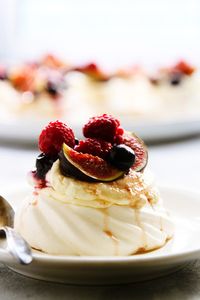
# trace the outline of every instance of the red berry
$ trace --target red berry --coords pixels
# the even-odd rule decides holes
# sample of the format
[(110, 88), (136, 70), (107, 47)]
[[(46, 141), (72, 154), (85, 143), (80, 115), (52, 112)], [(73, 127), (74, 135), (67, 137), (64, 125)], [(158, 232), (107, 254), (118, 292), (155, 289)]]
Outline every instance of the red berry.
[(187, 63), (188, 62), (182, 61), (181, 61), (175, 65), (174, 69), (184, 74), (189, 76), (190, 75), (195, 71), (195, 68)]
[(109, 143), (103, 140), (87, 138), (86, 140), (81, 140), (78, 145), (76, 145), (74, 149), (78, 152), (91, 154), (102, 158), (106, 158), (107, 155), (112, 148), (112, 147), (111, 143)]
[(98, 138), (112, 143), (116, 134), (118, 127), (119, 129), (120, 123), (118, 120), (111, 116), (106, 114), (103, 114), (103, 115), (95, 117), (89, 119), (89, 121), (83, 128), (83, 134), (85, 137), (92, 138)]
[(89, 64), (83, 66), (77, 67), (76, 66), (75, 70), (83, 73), (87, 75), (96, 80), (103, 81), (105, 81), (109, 79), (109, 76), (100, 70), (98, 66), (97, 65), (93, 63), (89, 63)]
[(123, 136), (124, 135), (116, 135), (114, 139), (114, 143), (118, 145), (121, 144), (123, 144), (124, 139)]
[(67, 143), (66, 144), (71, 147), (74, 147), (75, 143), (75, 138), (72, 129), (65, 124), (59, 121), (54, 121), (56, 122), (50, 122), (42, 131), (39, 137), (39, 148), (43, 153), (48, 154), (58, 154), (61, 149), (63, 143)]
[(116, 135), (123, 135), (124, 133), (124, 129), (122, 127), (118, 127), (116, 131)]

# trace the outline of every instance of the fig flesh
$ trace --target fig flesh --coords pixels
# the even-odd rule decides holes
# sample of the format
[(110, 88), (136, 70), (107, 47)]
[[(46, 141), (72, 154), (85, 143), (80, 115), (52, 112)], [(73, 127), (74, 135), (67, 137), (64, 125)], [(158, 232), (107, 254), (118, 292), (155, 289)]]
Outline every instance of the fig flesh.
[(114, 167), (109, 163), (103, 159), (97, 156), (94, 156), (90, 154), (78, 152), (68, 146), (69, 145), (64, 144), (63, 145), (61, 152), (59, 156), (60, 160), (60, 168), (63, 175), (68, 176), (72, 176), (80, 180), (89, 181), (102, 181), (106, 182), (113, 181), (123, 176), (124, 172)]

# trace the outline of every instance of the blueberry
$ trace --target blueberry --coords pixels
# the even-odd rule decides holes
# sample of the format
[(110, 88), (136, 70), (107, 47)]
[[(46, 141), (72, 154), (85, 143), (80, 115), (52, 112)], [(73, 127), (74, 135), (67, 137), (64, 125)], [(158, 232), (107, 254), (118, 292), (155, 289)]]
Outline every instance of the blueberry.
[(181, 72), (172, 72), (174, 73), (170, 74), (170, 81), (171, 85), (179, 85), (181, 82), (183, 75)]
[(75, 139), (75, 145), (78, 145), (79, 143), (79, 141), (76, 137)]
[(47, 84), (47, 88), (46, 88), (48, 93), (53, 96), (55, 96), (59, 94), (59, 89), (57, 84), (51, 81), (48, 81)]
[(46, 174), (50, 169), (57, 158), (57, 156), (50, 156), (43, 153), (42, 153), (37, 157), (36, 162), (36, 171), (37, 177), (41, 179), (45, 179), (45, 176)]
[(133, 150), (129, 147), (123, 144), (118, 145), (114, 146), (113, 147), (111, 151), (110, 150), (109, 159), (110, 163), (117, 168), (123, 171), (128, 171), (129, 168), (134, 164), (135, 160), (135, 154)]

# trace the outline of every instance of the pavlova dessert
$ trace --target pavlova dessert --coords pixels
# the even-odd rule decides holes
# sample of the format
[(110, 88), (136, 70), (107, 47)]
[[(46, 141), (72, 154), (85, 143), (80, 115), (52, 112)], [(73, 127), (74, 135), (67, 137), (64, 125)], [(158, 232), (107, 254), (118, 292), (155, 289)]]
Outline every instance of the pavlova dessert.
[(39, 148), (42, 153), (36, 158), (36, 169), (29, 174), (29, 180), (33, 187), (32, 193), (27, 197), (15, 216), (15, 228), (27, 241), (33, 248), (49, 254), (62, 255), (74, 255), (78, 256), (87, 255), (95, 256), (118, 255), (130, 255), (142, 253), (162, 247), (173, 235), (174, 229), (173, 222), (163, 206), (161, 197), (154, 185), (152, 178), (145, 169), (148, 157), (147, 150), (142, 140), (135, 135), (124, 131), (117, 119), (107, 114), (91, 118), (83, 128), (84, 139), (77, 141), (71, 128), (59, 121), (51, 122), (42, 130), (39, 139)]
[(175, 64), (171, 66), (159, 69), (156, 74), (149, 77), (149, 79), (152, 85), (154, 94), (159, 98), (160, 102), (160, 107), (162, 114), (162, 116), (166, 115), (169, 117), (173, 115), (177, 117), (179, 116), (190, 117), (190, 115), (199, 115), (200, 99), (199, 95), (199, 91), (200, 79), (198, 70), (194, 66), (183, 60), (180, 60)]
[(65, 96), (66, 84), (65, 79), (66, 65), (61, 61), (52, 55), (48, 55), (37, 61), (29, 63), (25, 63), (21, 65), (8, 68), (4, 68), (3, 74), (0, 66), (0, 103), (6, 112), (13, 118), (34, 119), (44, 119), (61, 118), (65, 115), (66, 105)]
[(68, 88), (67, 91), (67, 95), (68, 107), (70, 112), (67, 118), (73, 125), (74, 114), (78, 113), (79, 117), (79, 121), (84, 120), (91, 115), (101, 114), (109, 109), (108, 103), (109, 103), (107, 96), (107, 91), (106, 91), (109, 80), (112, 78), (113, 74), (104, 71), (95, 63), (92, 62), (87, 64), (81, 65), (74, 65), (66, 75), (66, 80)]

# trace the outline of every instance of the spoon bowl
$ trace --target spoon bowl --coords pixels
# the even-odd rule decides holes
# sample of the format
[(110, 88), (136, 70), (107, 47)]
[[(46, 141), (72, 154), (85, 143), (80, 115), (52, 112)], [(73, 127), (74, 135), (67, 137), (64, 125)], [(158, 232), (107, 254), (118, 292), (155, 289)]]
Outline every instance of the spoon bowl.
[(6, 239), (7, 241), (7, 249), (8, 251), (19, 263), (24, 264), (28, 264), (32, 262), (32, 252), (30, 247), (20, 234), (19, 234), (13, 229), (14, 223), (14, 216), (15, 214), (13, 209), (6, 199), (1, 196), (0, 197), (0, 238)]
[(9, 203), (1, 196), (0, 197), (0, 227), (7, 226), (13, 227), (14, 225), (14, 214), (15, 214), (13, 209)]

